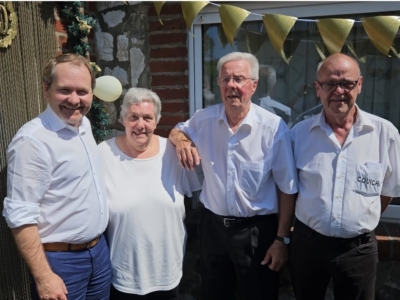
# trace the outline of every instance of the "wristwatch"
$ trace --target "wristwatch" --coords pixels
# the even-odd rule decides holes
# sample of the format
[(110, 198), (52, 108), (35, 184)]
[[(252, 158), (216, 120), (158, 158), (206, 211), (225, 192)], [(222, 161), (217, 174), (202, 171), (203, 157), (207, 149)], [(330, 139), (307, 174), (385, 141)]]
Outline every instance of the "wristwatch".
[(287, 237), (276, 236), (276, 237), (275, 239), (285, 244), (286, 245), (290, 244), (290, 239), (291, 238)]

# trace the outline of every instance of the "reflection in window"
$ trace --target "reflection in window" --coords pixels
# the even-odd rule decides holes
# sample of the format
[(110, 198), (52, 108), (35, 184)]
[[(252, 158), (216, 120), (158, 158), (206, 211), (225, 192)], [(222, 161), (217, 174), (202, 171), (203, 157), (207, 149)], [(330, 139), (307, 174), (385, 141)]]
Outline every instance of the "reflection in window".
[[(322, 107), (316, 96), (313, 83), (317, 66), (323, 55), (327, 56), (330, 54), (323, 47), (322, 39), (314, 22), (297, 22), (289, 34), (285, 42), (284, 49), (287, 57), (293, 56), (287, 65), (273, 48), (262, 21), (243, 23), (241, 28), (237, 32), (233, 46), (227, 42), (220, 24), (203, 25), (203, 106), (207, 106), (221, 102), (219, 88), (217, 84), (217, 75), (216, 66), (219, 58), (232, 51), (250, 52), (258, 58), (260, 65), (260, 78), (257, 90), (252, 99), (253, 102), (280, 116), (291, 126), (321, 111)], [(400, 102), (398, 98), (400, 91), (400, 60), (394, 56), (387, 57), (380, 53), (370, 41), (360, 22), (355, 22), (347, 40), (347, 44), (343, 47), (342, 52), (356, 58), (359, 62), (362, 74), (364, 78), (362, 92), (357, 99), (357, 104), (364, 110), (389, 120), (398, 128), (400, 127)], [(350, 18), (358, 21), (360, 17), (374, 16), (378, 14), (365, 14), (361, 15), (339, 16), (341, 18)], [(394, 42), (396, 49), (400, 50), (400, 34), (398, 33)], [(400, 12), (389, 12), (390, 15), (398, 15)], [(318, 50), (318, 44), (321, 48), (321, 56)]]

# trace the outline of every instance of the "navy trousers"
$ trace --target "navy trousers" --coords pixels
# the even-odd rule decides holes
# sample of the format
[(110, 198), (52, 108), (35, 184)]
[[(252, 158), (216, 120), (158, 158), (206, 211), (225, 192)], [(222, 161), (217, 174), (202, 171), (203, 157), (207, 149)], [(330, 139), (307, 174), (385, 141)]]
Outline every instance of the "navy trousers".
[[(45, 252), (48, 261), (54, 273), (61, 277), (68, 290), (67, 299), (74, 300), (109, 300), (111, 281), (111, 266), (109, 249), (103, 234), (98, 242), (93, 248), (81, 251), (67, 252)], [(32, 300), (39, 300), (36, 288), (36, 284), (31, 277), (31, 292)]]

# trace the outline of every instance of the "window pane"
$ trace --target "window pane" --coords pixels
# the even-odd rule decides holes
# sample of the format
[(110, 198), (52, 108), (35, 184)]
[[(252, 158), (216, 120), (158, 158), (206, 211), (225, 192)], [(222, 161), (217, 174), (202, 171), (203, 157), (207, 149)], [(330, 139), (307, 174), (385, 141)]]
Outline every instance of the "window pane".
[[(321, 50), (325, 55), (329, 55), (323, 44), (315, 22), (297, 22), (287, 37), (284, 47), (286, 54), (292, 57), (288, 65), (276, 52), (272, 46), (262, 21), (255, 22), (244, 22), (237, 33), (232, 48), (227, 42), (221, 24), (203, 25), (203, 103), (204, 107), (221, 102), (217, 78), (216, 65), (220, 57), (232, 51), (250, 52), (257, 57), (261, 66), (260, 71), (260, 78), (257, 90), (252, 99), (254, 103), (258, 104), (280, 116), (291, 126), (321, 111), (322, 107), (316, 96), (313, 83), (317, 66), (322, 59), (317, 46), (322, 46)], [(388, 57), (380, 53), (371, 42), (360, 22), (355, 22), (347, 40), (349, 43), (343, 47), (342, 52), (351, 55), (358, 60), (362, 74), (364, 78), (362, 92), (357, 99), (357, 104), (364, 110), (389, 120), (398, 128), (400, 127), (400, 103), (399, 99), (400, 89), (400, 60), (394, 56)], [(374, 16), (372, 14), (362, 14), (364, 15), (336, 16), (331, 17), (350, 18), (358, 21), (360, 17)], [(396, 49), (400, 53), (400, 35), (398, 32), (394, 44)], [(399, 15), (400, 12), (388, 12), (387, 15)], [(318, 17), (309, 17), (313, 19)]]

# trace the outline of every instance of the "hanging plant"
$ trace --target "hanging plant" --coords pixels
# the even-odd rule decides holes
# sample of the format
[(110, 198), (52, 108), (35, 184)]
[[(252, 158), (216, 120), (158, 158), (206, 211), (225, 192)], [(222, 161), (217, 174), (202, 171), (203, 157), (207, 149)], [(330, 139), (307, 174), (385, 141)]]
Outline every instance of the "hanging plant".
[[(87, 42), (87, 37), (92, 27), (96, 24), (96, 20), (90, 16), (86, 16), (81, 13), (83, 7), (82, 2), (59, 2), (59, 13), (61, 21), (65, 24), (71, 24), (67, 27), (68, 41), (73, 52), (81, 55), (87, 58), (87, 54), (91, 51), (91, 47)], [(97, 143), (105, 140), (109, 133), (107, 129), (109, 122), (108, 114), (104, 111), (99, 101), (94, 99), (92, 103), (92, 107), (87, 116), (91, 123), (93, 135)], [(96, 75), (101, 71), (100, 67), (95, 63), (91, 62), (92, 69)]]

